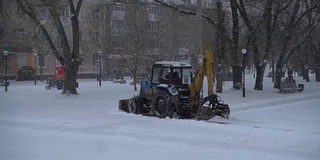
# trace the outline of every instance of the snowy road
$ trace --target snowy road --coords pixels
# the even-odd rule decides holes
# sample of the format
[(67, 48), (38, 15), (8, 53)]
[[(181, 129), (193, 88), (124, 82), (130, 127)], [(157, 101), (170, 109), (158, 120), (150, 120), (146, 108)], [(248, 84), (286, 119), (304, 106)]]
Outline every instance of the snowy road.
[[(43, 86), (31, 87), (29, 85), (13, 86), (8, 94), (1, 91), (0, 104), (0, 160), (73, 160), (106, 160), (135, 160), (148, 159), (159, 160), (167, 159), (184, 160), (207, 159), (246, 160), (250, 159), (269, 160), (317, 160), (320, 156), (320, 116), (320, 103), (319, 92), (308, 90), (304, 93), (298, 93), (281, 99), (278, 94), (271, 94), (266, 97), (263, 93), (261, 98), (245, 102), (242, 97), (238, 98), (238, 103), (232, 103), (237, 101), (232, 94), (224, 95), (232, 108), (231, 116), (227, 124), (208, 123), (203, 121), (168, 119), (161, 119), (128, 114), (117, 111), (117, 99), (132, 95), (131, 86), (104, 84), (105, 88), (92, 88), (90, 82), (85, 82), (82, 86), (79, 97), (64, 97), (54, 90), (50, 91), (43, 90)], [(210, 121), (226, 121), (219, 118), (215, 118)], [(24, 94), (27, 90), (29, 94)]]

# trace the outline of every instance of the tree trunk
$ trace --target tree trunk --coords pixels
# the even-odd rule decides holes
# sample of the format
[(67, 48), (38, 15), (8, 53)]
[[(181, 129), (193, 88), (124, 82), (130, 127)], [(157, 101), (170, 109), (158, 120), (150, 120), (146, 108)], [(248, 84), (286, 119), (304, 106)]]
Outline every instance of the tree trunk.
[(79, 67), (79, 65), (71, 61), (70, 62), (66, 62), (64, 66), (65, 75), (64, 86), (62, 94), (78, 94), (77, 90), (76, 89), (76, 84), (77, 74)]
[(232, 48), (231, 55), (233, 66), (232, 64), (233, 74), (233, 88), (238, 90), (241, 88), (242, 80), (242, 68), (240, 67), (239, 60), (239, 55), (238, 51), (239, 47), (238, 45), (239, 41), (239, 18), (237, 10), (237, 6), (238, 6), (237, 0), (230, 0), (230, 2), (232, 13), (232, 19), (233, 25), (232, 32), (233, 36), (232, 37)]
[(305, 82), (310, 82), (309, 74), (309, 70), (306, 64), (305, 66), (304, 70), (305, 68), (304, 79), (307, 81)]
[(133, 76), (133, 79), (134, 91), (137, 91), (137, 84), (136, 86), (137, 83), (136, 78), (137, 80), (136, 75), (135, 73)]
[(314, 49), (316, 50), (315, 53), (316, 51), (316, 55), (315, 70), (316, 78), (316, 82), (320, 82), (320, 44), (319, 42), (318, 49), (319, 50)]
[(216, 88), (216, 92), (218, 93), (222, 93), (223, 76), (222, 65), (219, 63), (218, 65), (216, 77), (217, 81), (216, 84), (217, 82)]
[(44, 66), (40, 65), (40, 80), (42, 83), (44, 78), (43, 77), (43, 67)]
[(306, 82), (310, 82), (309, 75), (309, 66), (308, 68), (309, 64), (309, 56), (310, 50), (312, 53), (312, 48), (309, 48), (310, 43), (311, 45), (311, 41), (309, 38), (307, 43), (305, 43), (304, 47), (305, 45), (305, 54), (304, 52), (305, 60), (304, 58), (305, 62), (305, 67), (304, 65), (305, 72), (304, 77), (305, 75)]
[(256, 75), (256, 80), (254, 89), (257, 90), (261, 90), (262, 92), (263, 88), (263, 83), (264, 73), (265, 67), (264, 65), (262, 66), (258, 66), (260, 67), (256, 68), (256, 73), (257, 77)]
[(315, 70), (316, 78), (316, 82), (320, 82), (320, 65), (318, 64), (317, 68)]
[(241, 85), (242, 87), (242, 68), (239, 66), (234, 66), (232, 67), (233, 73), (233, 88), (238, 90), (242, 88)]
[(222, 93), (223, 75), (223, 64), (225, 52), (226, 45), (225, 40), (225, 35), (224, 37), (225, 31), (225, 24), (224, 26), (225, 20), (225, 16), (222, 9), (222, 5), (221, 0), (218, 0), (217, 3), (218, 24), (218, 27), (216, 35), (217, 35), (217, 44), (216, 49), (218, 57), (216, 60), (217, 64), (216, 83), (216, 92), (218, 93)]
[(283, 65), (283, 60), (281, 59), (281, 55), (277, 61), (276, 66), (275, 80), (274, 83), (274, 88), (275, 88), (279, 89), (280, 87), (282, 76), (283, 72), (282, 74), (282, 68), (284, 64)]

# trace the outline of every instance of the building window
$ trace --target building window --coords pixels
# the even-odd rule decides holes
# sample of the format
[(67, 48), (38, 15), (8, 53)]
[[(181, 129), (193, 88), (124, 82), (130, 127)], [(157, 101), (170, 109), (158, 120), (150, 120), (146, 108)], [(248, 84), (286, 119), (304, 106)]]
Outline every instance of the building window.
[(148, 14), (160, 15), (158, 14), (160, 14), (160, 10), (159, 7), (148, 7)]
[(125, 6), (123, 5), (113, 5), (112, 7), (112, 11), (116, 11), (125, 12)]
[(151, 21), (160, 21), (160, 11), (159, 7), (151, 7), (153, 6), (147, 8), (148, 16), (148, 20)]
[(18, 40), (23, 40), (23, 39), (25, 36), (25, 29), (20, 28), (18, 29), (17, 30), (17, 36)]
[(158, 34), (159, 30), (159, 22), (151, 21), (149, 21), (148, 30), (148, 31), (150, 34), (152, 38), (156, 38)]
[(59, 12), (60, 17), (69, 17), (69, 9), (67, 8), (61, 8), (60, 7)]
[(112, 20), (111, 23), (111, 31), (113, 36), (124, 36), (125, 28), (125, 21), (121, 20)]
[(92, 34), (92, 38), (93, 42), (97, 43), (98, 41), (99, 43), (99, 33), (97, 32), (92, 32), (91, 36)]
[(148, 30), (150, 32), (158, 32), (159, 30), (159, 22), (155, 22), (151, 21), (150, 23), (149, 21)]

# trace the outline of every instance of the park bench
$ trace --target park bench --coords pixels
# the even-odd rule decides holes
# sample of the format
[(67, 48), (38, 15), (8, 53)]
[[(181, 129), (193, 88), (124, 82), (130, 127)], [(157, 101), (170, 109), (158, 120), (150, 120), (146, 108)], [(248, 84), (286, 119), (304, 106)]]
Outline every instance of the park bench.
[(51, 88), (55, 88), (55, 87), (59, 90), (61, 90), (63, 86), (63, 81), (61, 80), (48, 79), (47, 82), (47, 86), (45, 86), (46, 90), (50, 90)]
[(0, 86), (9, 86), (9, 82), (7, 80), (6, 84), (4, 79), (0, 79)]
[(280, 85), (279, 92), (279, 93), (288, 94), (286, 93), (302, 92), (304, 88), (304, 85), (302, 84), (298, 84), (298, 87), (297, 85), (295, 81), (296, 80), (288, 81), (288, 79), (286, 79), (282, 81)]
[[(64, 83), (63, 80), (48, 79), (47, 78), (47, 83), (46, 83), (47, 85), (45, 87), (46, 90), (51, 90), (53, 88), (58, 88), (56, 89), (60, 90), (62, 89), (64, 84), (62, 83)], [(80, 87), (79, 86), (79, 84), (80, 83), (76, 82), (76, 88)]]

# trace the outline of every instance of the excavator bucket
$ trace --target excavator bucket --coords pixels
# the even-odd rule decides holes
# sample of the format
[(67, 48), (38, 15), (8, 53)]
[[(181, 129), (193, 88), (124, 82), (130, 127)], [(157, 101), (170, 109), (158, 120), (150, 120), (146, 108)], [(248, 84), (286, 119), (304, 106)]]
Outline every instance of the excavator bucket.
[(197, 112), (197, 118), (200, 120), (208, 120), (214, 117), (215, 117), (215, 113), (210, 107), (206, 106), (199, 106)]
[(214, 117), (215, 116), (219, 116), (223, 118), (228, 118), (230, 113), (230, 109), (228, 105), (226, 104), (224, 104), (219, 100), (217, 95), (214, 94), (207, 97), (203, 98), (201, 103), (197, 111), (197, 116), (199, 120), (208, 120)]
[(208, 120), (216, 116), (219, 116), (223, 118), (227, 118), (228, 119), (230, 113), (230, 109), (228, 105), (222, 104), (217, 104), (219, 105), (213, 108), (208, 106), (200, 106), (198, 109), (197, 114), (197, 118), (200, 120)]

